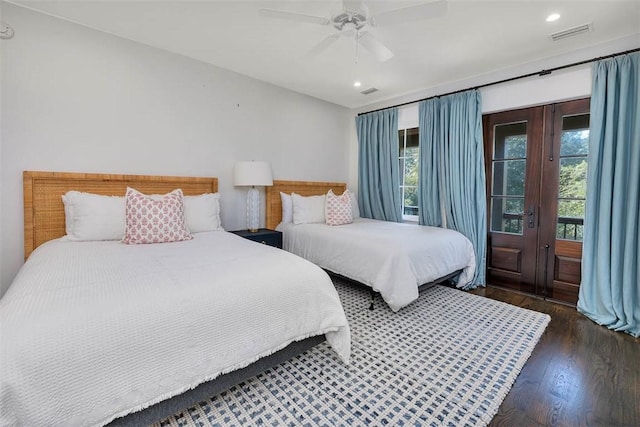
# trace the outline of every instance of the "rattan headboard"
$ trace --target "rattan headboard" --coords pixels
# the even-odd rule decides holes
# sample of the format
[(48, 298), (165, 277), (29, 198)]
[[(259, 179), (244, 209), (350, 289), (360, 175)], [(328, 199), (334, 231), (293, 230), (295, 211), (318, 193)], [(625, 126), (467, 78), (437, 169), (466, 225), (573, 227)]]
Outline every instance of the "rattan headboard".
[(66, 191), (74, 190), (104, 195), (124, 195), (128, 186), (148, 194), (163, 194), (178, 188), (182, 189), (185, 195), (194, 195), (217, 192), (218, 185), (217, 178), (127, 175), (55, 172), (42, 172), (24, 171), (23, 176), (24, 202), (24, 255), (26, 259), (36, 247), (48, 241), (65, 235), (65, 221), (64, 208), (61, 197)]
[(342, 194), (346, 188), (346, 183), (330, 182), (289, 181), (281, 180), (275, 180), (272, 187), (266, 187), (266, 227), (273, 230), (281, 222), (282, 214), (282, 209), (280, 192), (289, 194), (294, 192), (302, 196), (320, 195), (325, 194), (331, 189), (337, 194)]

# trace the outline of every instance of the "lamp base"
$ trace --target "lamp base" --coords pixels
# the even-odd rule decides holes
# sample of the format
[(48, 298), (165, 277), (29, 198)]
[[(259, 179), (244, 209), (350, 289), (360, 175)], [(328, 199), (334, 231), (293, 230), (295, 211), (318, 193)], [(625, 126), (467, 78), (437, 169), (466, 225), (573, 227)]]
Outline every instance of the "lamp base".
[(248, 229), (249, 232), (254, 233), (258, 232), (260, 230), (257, 228), (253, 229)]
[(248, 191), (247, 198), (247, 228), (250, 232), (254, 232), (258, 231), (259, 227), (259, 215), (260, 207), (259, 194), (258, 190), (254, 186)]

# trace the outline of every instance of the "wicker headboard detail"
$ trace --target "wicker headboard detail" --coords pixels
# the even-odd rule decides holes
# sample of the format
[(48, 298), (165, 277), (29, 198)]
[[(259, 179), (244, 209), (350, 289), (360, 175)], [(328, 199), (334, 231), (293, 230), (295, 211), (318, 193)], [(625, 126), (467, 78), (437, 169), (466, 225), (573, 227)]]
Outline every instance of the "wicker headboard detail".
[(218, 186), (217, 178), (127, 175), (24, 171), (23, 175), (24, 205), (24, 255), (26, 259), (36, 247), (48, 241), (65, 235), (65, 223), (64, 206), (60, 197), (68, 191), (74, 190), (104, 195), (124, 195), (128, 186), (148, 194), (163, 194), (180, 187), (186, 195), (194, 195), (217, 192)]
[(335, 194), (342, 194), (346, 188), (346, 183), (330, 182), (289, 181), (281, 180), (274, 180), (272, 187), (266, 187), (266, 227), (270, 229), (275, 229), (280, 222), (282, 217), (282, 209), (280, 192), (289, 194), (294, 192), (302, 196), (309, 196), (326, 194), (331, 188)]

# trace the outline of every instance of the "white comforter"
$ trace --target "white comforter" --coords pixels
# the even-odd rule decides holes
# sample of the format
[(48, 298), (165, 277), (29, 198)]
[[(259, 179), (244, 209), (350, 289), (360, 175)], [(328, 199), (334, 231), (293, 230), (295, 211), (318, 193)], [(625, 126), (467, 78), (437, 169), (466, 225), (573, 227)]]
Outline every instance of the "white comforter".
[(382, 296), (392, 310), (397, 311), (418, 298), (418, 285), (431, 282), (461, 269), (462, 271), (457, 280), (457, 287), (463, 287), (473, 279), (476, 263), (472, 242), (459, 232), (440, 228), (359, 218), (350, 224), (332, 227), (322, 223), (310, 224), (280, 224), (277, 228), (283, 232), (283, 248), (300, 256), (325, 269), (370, 286)]
[(281, 250), (257, 244), (225, 231), (196, 234), (194, 240), (178, 243), (129, 246), (114, 242), (76, 242), (52, 241), (38, 248), (30, 257), (0, 302), (0, 425), (51, 426), (103, 425), (116, 417), (138, 410), (192, 388), (204, 381), (245, 366), (288, 345), (292, 341), (323, 333), (343, 362), (347, 362), (350, 354), (350, 335), (347, 321), (336, 291), (326, 273), (307, 261)]

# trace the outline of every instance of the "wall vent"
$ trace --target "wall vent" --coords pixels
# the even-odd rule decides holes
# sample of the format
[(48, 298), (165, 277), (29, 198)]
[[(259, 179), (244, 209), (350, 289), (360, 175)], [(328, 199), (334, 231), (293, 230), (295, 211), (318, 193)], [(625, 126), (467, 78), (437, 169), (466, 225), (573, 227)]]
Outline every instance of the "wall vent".
[(378, 89), (374, 87), (372, 87), (367, 89), (363, 91), (360, 92), (364, 95), (367, 95), (372, 93), (378, 91)]
[(591, 23), (580, 25), (548, 35), (553, 41), (557, 41), (566, 38), (571, 37), (591, 31), (592, 27)]

